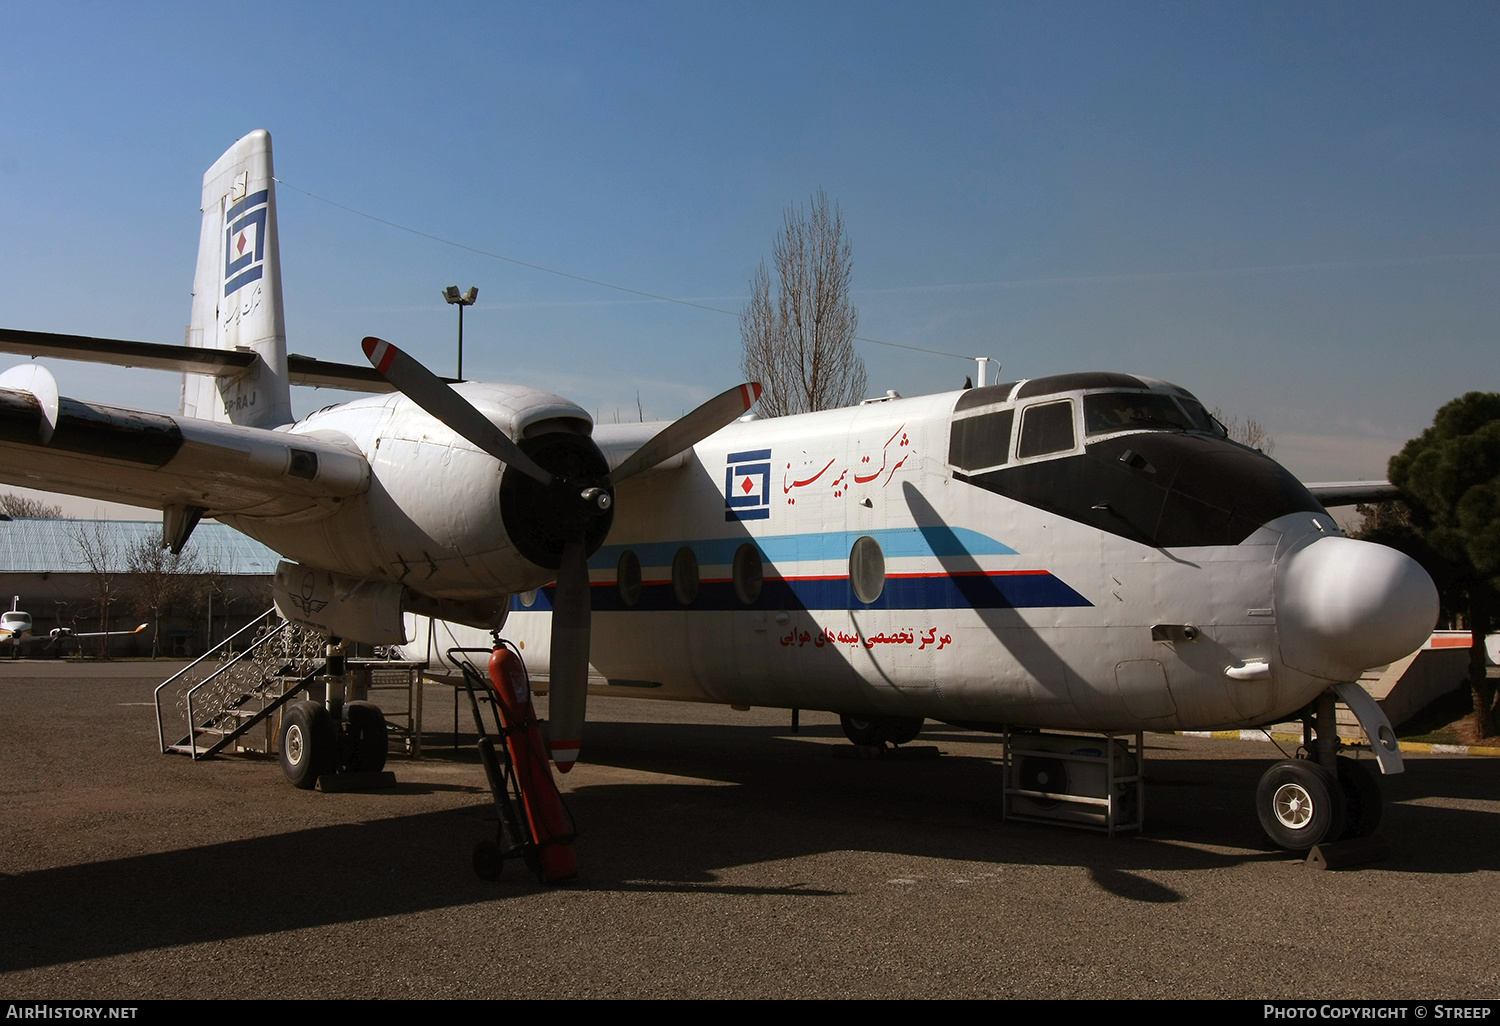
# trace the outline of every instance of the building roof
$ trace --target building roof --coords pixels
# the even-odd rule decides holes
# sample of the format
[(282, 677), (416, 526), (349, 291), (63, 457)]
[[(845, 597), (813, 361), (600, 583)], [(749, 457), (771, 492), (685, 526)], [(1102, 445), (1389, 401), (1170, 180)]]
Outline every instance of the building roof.
[[(112, 570), (128, 572), (127, 552), (144, 537), (159, 545), (163, 529), (160, 521), (130, 521), (14, 518), (0, 520), (0, 573), (90, 573), (90, 564), (83, 551), (83, 541), (98, 539), (113, 558)], [(183, 553), (194, 557), (199, 566), (217, 573), (240, 576), (273, 574), (280, 557), (275, 551), (221, 523), (206, 520), (195, 528)]]

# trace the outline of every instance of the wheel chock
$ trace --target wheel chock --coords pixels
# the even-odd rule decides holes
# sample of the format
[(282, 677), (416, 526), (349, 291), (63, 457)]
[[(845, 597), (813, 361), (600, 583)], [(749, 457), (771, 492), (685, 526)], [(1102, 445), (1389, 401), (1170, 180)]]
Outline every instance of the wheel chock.
[(1374, 836), (1314, 845), (1305, 863), (1318, 870), (1336, 870), (1366, 863), (1388, 859), (1391, 853), (1388, 843), (1380, 836)]
[(883, 745), (862, 745), (836, 746), (831, 749), (835, 757), (863, 760), (906, 761), (925, 761), (940, 758), (941, 750), (938, 746), (922, 745), (891, 746)]
[(384, 771), (360, 771), (320, 775), (317, 782), (317, 790), (326, 793), (336, 793), (394, 788), (398, 782), (393, 771)]

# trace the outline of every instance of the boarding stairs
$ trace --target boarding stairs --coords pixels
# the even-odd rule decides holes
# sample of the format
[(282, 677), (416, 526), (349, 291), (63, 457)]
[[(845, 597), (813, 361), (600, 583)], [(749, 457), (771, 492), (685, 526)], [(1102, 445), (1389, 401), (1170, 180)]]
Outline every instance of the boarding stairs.
[[(283, 619), (273, 607), (246, 627), (227, 638), (155, 689), (159, 744), (162, 752), (190, 755), (194, 760), (208, 758), (234, 745), (236, 750), (273, 751), (273, 715), (286, 703), (311, 686), (325, 670), (328, 633)], [(264, 740), (260, 743), (249, 732), (264, 723)]]

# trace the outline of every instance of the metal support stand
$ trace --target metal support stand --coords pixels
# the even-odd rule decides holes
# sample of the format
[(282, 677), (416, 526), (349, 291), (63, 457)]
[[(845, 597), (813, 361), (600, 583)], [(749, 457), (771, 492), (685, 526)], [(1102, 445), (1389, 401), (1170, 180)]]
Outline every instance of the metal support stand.
[(420, 661), (369, 659), (349, 659), (347, 663), (350, 680), (350, 700), (366, 700), (371, 692), (392, 691), (405, 693), (405, 712), (383, 710), (391, 733), (402, 739), (409, 757), (420, 758), (422, 753), (423, 705), (423, 674), (429, 663)]
[(1112, 837), (1117, 830), (1140, 830), (1145, 820), (1145, 761), (1142, 731), (1136, 731), (1133, 752), (1128, 742), (1112, 734), (1095, 737), (1037, 733), (1015, 735), (1007, 728), (1004, 734), (1003, 819), (1054, 823), (1102, 831)]

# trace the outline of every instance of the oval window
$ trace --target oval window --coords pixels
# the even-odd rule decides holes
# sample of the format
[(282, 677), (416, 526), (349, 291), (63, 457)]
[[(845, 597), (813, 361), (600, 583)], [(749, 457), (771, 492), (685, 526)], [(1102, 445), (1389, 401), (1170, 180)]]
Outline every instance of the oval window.
[(674, 557), (672, 569), (672, 578), (674, 593), (679, 603), (684, 606), (691, 605), (697, 598), (699, 587), (699, 564), (691, 547), (684, 546), (678, 550)]
[(637, 555), (631, 550), (627, 550), (621, 555), (617, 568), (617, 585), (622, 602), (628, 607), (634, 607), (640, 599), (642, 588), (641, 566)]
[(868, 536), (862, 536), (854, 542), (849, 559), (849, 577), (856, 598), (863, 603), (872, 603), (880, 597), (885, 581), (885, 562), (882, 550), (876, 540)]
[(763, 564), (757, 546), (752, 543), (741, 544), (735, 554), (733, 564), (733, 579), (736, 596), (743, 605), (752, 606), (760, 599), (764, 580)]

